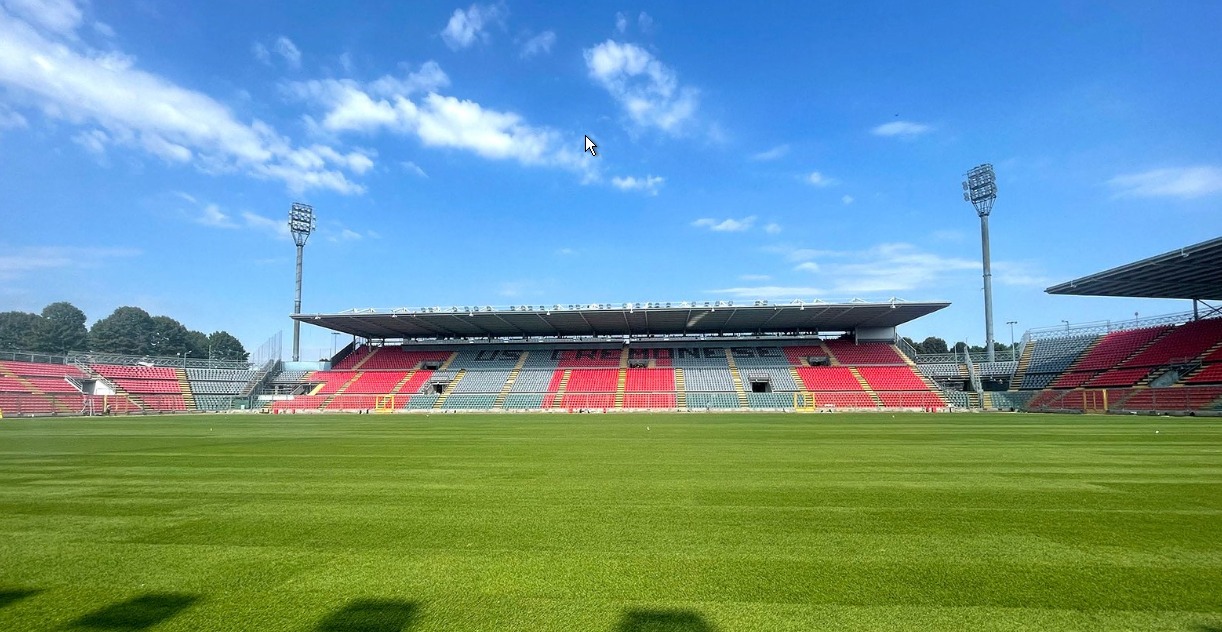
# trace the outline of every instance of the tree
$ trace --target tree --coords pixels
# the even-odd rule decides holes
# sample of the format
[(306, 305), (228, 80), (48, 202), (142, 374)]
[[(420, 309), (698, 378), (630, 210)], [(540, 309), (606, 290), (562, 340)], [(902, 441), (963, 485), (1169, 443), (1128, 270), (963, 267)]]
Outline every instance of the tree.
[(166, 357), (181, 355), (189, 350), (188, 339), (188, 329), (176, 320), (167, 316), (152, 317), (150, 348), (150, 355)]
[(34, 350), (37, 346), (36, 336), (41, 319), (37, 314), (15, 311), (0, 313), (0, 349), (17, 350)]
[(207, 335), (195, 330), (191, 330), (187, 332), (186, 339), (187, 348), (190, 352), (190, 357), (199, 358), (207, 358), (209, 354), (209, 349), (210, 343)]
[(88, 331), (85, 325), (87, 315), (69, 302), (57, 302), (49, 305), (43, 309), (35, 336), (36, 350), (46, 352), (63, 353), (74, 350), (87, 350), (89, 344)]
[(924, 353), (934, 354), (939, 353), (948, 353), (949, 351), (947, 343), (944, 339), (936, 337), (930, 336), (920, 343), (919, 349)]
[(135, 307), (126, 306), (118, 308), (109, 316), (95, 323), (90, 332), (90, 343), (93, 351), (139, 355), (146, 355), (151, 352), (155, 325), (152, 317), (145, 310)]
[(224, 331), (218, 331), (211, 334), (208, 338), (211, 348), (211, 357), (215, 359), (226, 360), (247, 361), (249, 356), (239, 340), (230, 334)]

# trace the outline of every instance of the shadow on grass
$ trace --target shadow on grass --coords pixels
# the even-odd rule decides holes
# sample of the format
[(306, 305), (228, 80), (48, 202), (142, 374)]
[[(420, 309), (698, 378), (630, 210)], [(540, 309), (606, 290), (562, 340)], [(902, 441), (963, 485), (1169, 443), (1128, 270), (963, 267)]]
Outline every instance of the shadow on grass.
[(41, 590), (25, 589), (0, 589), (0, 608), (6, 607), (16, 602), (39, 593)]
[(714, 632), (714, 627), (703, 619), (701, 615), (693, 611), (681, 610), (626, 610), (617, 628), (618, 632)]
[(1210, 623), (1201, 625), (1196, 628), (1196, 632), (1222, 632), (1222, 624), (1214, 624)]
[(178, 614), (199, 600), (199, 596), (171, 593), (149, 593), (122, 602), (116, 603), (81, 617), (70, 625), (74, 628), (119, 631), (140, 631), (154, 626)]
[(331, 614), (317, 626), (316, 632), (401, 632), (413, 626), (417, 606), (415, 602), (389, 599), (360, 599), (351, 602), (342, 609)]

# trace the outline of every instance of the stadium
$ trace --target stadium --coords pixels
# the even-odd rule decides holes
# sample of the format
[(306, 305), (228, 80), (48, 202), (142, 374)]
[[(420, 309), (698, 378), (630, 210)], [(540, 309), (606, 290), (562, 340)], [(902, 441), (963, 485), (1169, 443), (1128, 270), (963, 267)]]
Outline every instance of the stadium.
[(66, 0), (0, 0), (0, 138), (10, 159), (0, 176), (0, 522), (0, 630), (98, 632), (237, 630), (316, 632), (547, 631), (641, 632), (1022, 630), (1222, 632), (1222, 239), (1219, 235), (1215, 47), (1220, 7), (789, 4), (758, 12), (733, 3), (597, 8), (512, 3), (107, 3)]
[(268, 360), (260, 366), (203, 359), (78, 355), (48, 356), (11, 352), (0, 366), (4, 379), (0, 407), (7, 415), (131, 414), (245, 410), (273, 413), (363, 412), (367, 413), (476, 412), (784, 411), (789, 412), (874, 411), (944, 412), (982, 410), (1215, 415), (1222, 413), (1222, 316), (1205, 301), (1222, 299), (1222, 240), (1218, 238), (1051, 287), (1054, 295), (1129, 296), (1191, 300), (1192, 312), (1027, 331), (1009, 358), (989, 360), (966, 349), (950, 354), (921, 354), (899, 337), (899, 326), (947, 307), (949, 303), (795, 301), (779, 305), (761, 301), (737, 305), (732, 301), (569, 305), (467, 306), (294, 314), (294, 321), (352, 337), (353, 341), (324, 362)]

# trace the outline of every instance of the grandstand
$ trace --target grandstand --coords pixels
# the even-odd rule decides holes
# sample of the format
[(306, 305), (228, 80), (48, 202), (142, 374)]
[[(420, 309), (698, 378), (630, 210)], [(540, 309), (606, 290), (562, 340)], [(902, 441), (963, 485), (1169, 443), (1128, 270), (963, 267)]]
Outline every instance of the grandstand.
[(966, 350), (944, 354), (920, 354), (898, 338), (896, 327), (948, 306), (944, 303), (872, 302), (824, 303), (694, 302), (363, 310), (293, 316), (296, 320), (353, 336), (354, 341), (328, 362), (248, 364), (97, 355), (23, 357), (12, 353), (0, 363), (0, 410), (9, 415), (127, 414), (260, 409), (273, 413), (340, 411), (509, 411), (1003, 409), (1037, 411), (1210, 413), (1222, 410), (1222, 312), (1208, 307), (1201, 315), (1199, 301), (1219, 299), (1222, 287), (1222, 238), (1049, 288), (1049, 293), (1154, 296), (1194, 299), (1193, 313), (1027, 331), (1018, 349), (987, 363)]

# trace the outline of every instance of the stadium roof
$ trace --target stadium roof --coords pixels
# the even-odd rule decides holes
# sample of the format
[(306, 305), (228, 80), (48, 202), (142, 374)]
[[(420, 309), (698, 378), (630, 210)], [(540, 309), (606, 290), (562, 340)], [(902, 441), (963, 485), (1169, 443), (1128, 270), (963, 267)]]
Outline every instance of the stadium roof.
[(881, 303), (862, 302), (769, 304), (765, 301), (736, 305), (732, 302), (604, 304), (585, 305), (521, 306), (500, 309), (477, 307), (466, 307), (383, 310), (353, 310), (332, 314), (303, 314), (291, 316), (295, 320), (360, 337), (375, 339), (406, 338), (523, 338), (745, 334), (779, 334), (848, 331), (868, 327), (894, 327), (949, 306), (946, 302), (914, 303), (898, 301)]
[(1222, 237), (1220, 237), (1046, 288), (1046, 293), (1064, 295), (1135, 297), (1208, 300), (1222, 300)]

